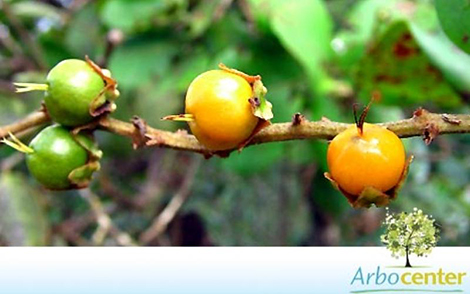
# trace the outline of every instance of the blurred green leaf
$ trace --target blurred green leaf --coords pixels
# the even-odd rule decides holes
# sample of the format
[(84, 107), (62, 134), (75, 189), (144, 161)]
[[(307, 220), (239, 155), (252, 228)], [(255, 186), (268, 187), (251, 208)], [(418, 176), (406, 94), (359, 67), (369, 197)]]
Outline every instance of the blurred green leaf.
[(187, 127), (187, 123), (168, 121), (162, 121), (161, 118), (168, 115), (183, 113), (184, 111), (184, 96), (174, 88), (178, 81), (178, 75), (167, 75), (159, 79), (155, 79), (155, 83), (151, 83), (146, 86), (141, 86), (136, 94), (135, 105), (134, 111), (142, 118), (153, 127), (175, 130), (179, 128), (183, 129)]
[(433, 5), (427, 0), (410, 1), (406, 0), (364, 0), (362, 1), (357, 1), (346, 18), (347, 24), (335, 37), (332, 42), (332, 46), (341, 65), (346, 67), (351, 66), (358, 62), (367, 52), (368, 47), (374, 42), (377, 37), (384, 33), (393, 22), (405, 20), (427, 30), (435, 30), (439, 26)]
[(43, 197), (39, 192), (30, 186), (26, 180), (21, 174), (6, 172), (1, 175), (0, 182), (0, 235), (6, 240), (9, 245), (18, 246), (24, 245), (27, 246), (42, 246), (46, 245), (46, 240), (49, 230), (49, 226), (45, 214), (44, 209), (41, 204), (41, 197)]
[(269, 22), (270, 6), (273, 1), (271, 0), (248, 0), (247, 2), (249, 5), (250, 11), (253, 15), (254, 20), (258, 30), (264, 33), (267, 33), (271, 31), (270, 25)]
[[(62, 31), (56, 31), (54, 28), (46, 33), (40, 35), (39, 42), (43, 50), (42, 50), (49, 68), (51, 68), (57, 64), (61, 61), (65, 59), (74, 57), (73, 55), (64, 44), (64, 35)], [(75, 56), (75, 58), (84, 58), (81, 56)]]
[[(217, 245), (225, 246), (232, 245), (254, 246), (267, 244), (278, 245), (302, 245), (309, 233), (308, 204), (302, 193), (299, 177), (294, 171), (287, 168), (275, 168), (259, 174), (253, 174), (249, 177), (242, 177), (228, 173), (221, 173), (216, 170), (205, 170), (204, 179), (208, 176), (213, 180), (209, 181), (200, 180), (206, 184), (197, 186), (193, 193), (198, 196), (189, 199), (184, 209), (186, 211), (196, 210), (206, 221), (213, 242)], [(213, 186), (217, 183), (224, 183), (221, 187)]]
[(164, 40), (158, 40), (157, 38), (147, 39), (142, 39), (130, 41), (115, 50), (110, 59), (109, 64), (109, 68), (121, 87), (129, 89), (138, 87), (140, 85), (144, 85), (152, 80), (152, 78), (166, 74), (169, 69), (172, 57), (175, 55), (177, 47), (171, 42)]
[(127, 1), (129, 0), (107, 0), (105, 3), (101, 11), (101, 17), (103, 22), (108, 26), (112, 28), (117, 28), (127, 32), (135, 30), (142, 30), (150, 26), (153, 18), (156, 14), (166, 8), (165, 1), (139, 0)]
[(76, 56), (83, 59), (86, 54), (91, 58), (95, 58), (99, 49), (103, 50), (106, 38), (101, 29), (99, 21), (97, 17), (95, 9), (91, 6), (87, 6), (78, 12), (69, 23), (65, 39), (65, 43), (70, 51)]
[(422, 51), (412, 34), (406, 22), (400, 21), (393, 24), (389, 28), (371, 48), (358, 66), (358, 70), (355, 77), (356, 83), (361, 90), (361, 94), (364, 100), (369, 100), (372, 92), (379, 90), (382, 94), (384, 103), (399, 105), (419, 104), (430, 102), (447, 107), (454, 107), (460, 104), (460, 98), (446, 81), (440, 71), (433, 66), (428, 58)]
[(460, 48), (470, 54), (470, 2), (467, 0), (435, 0), (436, 9), (439, 17), (440, 22), (444, 31), (453, 42)]
[(263, 146), (253, 146), (245, 149), (241, 152), (231, 154), (229, 158), (221, 159), (221, 165), (225, 168), (237, 173), (247, 176), (258, 173), (264, 172), (278, 162), (282, 156), (284, 149), (282, 143), (270, 143), (269, 145)]
[(331, 52), (330, 42), (332, 38), (332, 21), (322, 0), (299, 0), (297, 1), (271, 1), (270, 12), (270, 21), (273, 30), (281, 42), (286, 48), (303, 66), (312, 78), (317, 79), (323, 76), (323, 72), (322, 63), (329, 59)]
[(43, 18), (47, 18), (51, 21), (57, 23), (62, 23), (62, 19), (64, 16), (61, 10), (49, 4), (37, 1), (22, 1), (11, 4), (11, 8), (13, 13), (22, 18), (30, 18), (34, 19)]
[(423, 50), (429, 57), (435, 66), (439, 68), (449, 82), (457, 89), (463, 92), (470, 93), (470, 71), (467, 69), (470, 68), (470, 56), (458, 48), (441, 32), (431, 34), (423, 30), (417, 26), (411, 26), (412, 31), (415, 38)]
[(187, 20), (189, 23), (190, 34), (193, 38), (198, 37), (204, 33), (209, 27), (212, 23), (216, 9), (220, 5), (220, 1), (201, 1), (190, 16), (188, 16), (189, 19)]

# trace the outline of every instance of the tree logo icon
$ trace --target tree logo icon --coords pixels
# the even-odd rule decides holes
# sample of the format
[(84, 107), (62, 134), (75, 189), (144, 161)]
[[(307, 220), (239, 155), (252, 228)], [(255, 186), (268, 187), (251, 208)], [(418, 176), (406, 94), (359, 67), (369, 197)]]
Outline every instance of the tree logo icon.
[(428, 255), (436, 245), (439, 239), (439, 231), (432, 216), (424, 214), (422, 210), (414, 208), (413, 212), (409, 213), (404, 212), (398, 213), (389, 213), (388, 208), (384, 224), (386, 228), (385, 232), (381, 237), (382, 243), (386, 245), (387, 249), (391, 251), (393, 257), (401, 257), (406, 256), (406, 263), (405, 267), (412, 267), (409, 260), (409, 255), (414, 254), (419, 257)]

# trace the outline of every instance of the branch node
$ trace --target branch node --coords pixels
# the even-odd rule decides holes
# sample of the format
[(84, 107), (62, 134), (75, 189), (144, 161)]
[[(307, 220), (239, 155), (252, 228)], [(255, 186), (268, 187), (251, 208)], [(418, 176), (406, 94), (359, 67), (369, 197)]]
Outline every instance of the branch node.
[(324, 116), (321, 117), (321, 122), (329, 123), (332, 122), (330, 119)]
[(301, 124), (305, 121), (305, 116), (298, 112), (294, 114), (292, 120), (292, 124), (293, 126), (297, 126)]
[(441, 117), (444, 122), (455, 125), (460, 125), (462, 121), (455, 116), (456, 115), (442, 114)]
[(147, 130), (147, 124), (144, 120), (137, 116), (134, 116), (131, 120), (132, 123), (134, 127), (134, 131), (132, 137), (132, 144), (134, 149), (136, 149), (140, 148), (144, 146), (148, 143), (150, 139), (146, 136)]
[(187, 130), (183, 129), (178, 129), (176, 132), (178, 135), (187, 136), (188, 134)]
[(420, 107), (414, 111), (413, 114), (413, 119), (419, 117), (423, 116), (429, 113), (427, 110), (421, 107)]
[(439, 129), (434, 123), (431, 123), (427, 124), (423, 132), (423, 140), (426, 145), (430, 145), (435, 138), (439, 135)]

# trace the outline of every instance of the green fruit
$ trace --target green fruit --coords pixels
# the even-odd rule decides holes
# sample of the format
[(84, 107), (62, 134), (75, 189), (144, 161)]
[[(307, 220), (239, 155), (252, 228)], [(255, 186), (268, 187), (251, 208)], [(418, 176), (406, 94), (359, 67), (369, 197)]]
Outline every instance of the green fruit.
[(49, 189), (56, 190), (75, 188), (74, 184), (70, 178), (71, 173), (77, 169), (86, 166), (89, 162), (89, 152), (77, 141), (84, 142), (85, 146), (93, 146), (92, 139), (83, 135), (78, 135), (74, 138), (67, 128), (57, 125), (45, 128), (31, 141), (29, 146), (34, 152), (26, 154), (26, 162), (30, 172), (36, 180)]
[[(90, 112), (92, 103), (100, 94), (105, 87), (105, 83), (100, 75), (85, 61), (74, 59), (69, 59), (61, 62), (51, 69), (47, 77), (47, 81), (48, 89), (45, 93), (45, 103), (49, 114), (53, 121), (66, 126), (79, 126), (90, 122), (94, 119)], [(102, 101), (99, 101), (98, 106), (104, 104), (106, 100), (103, 94)]]

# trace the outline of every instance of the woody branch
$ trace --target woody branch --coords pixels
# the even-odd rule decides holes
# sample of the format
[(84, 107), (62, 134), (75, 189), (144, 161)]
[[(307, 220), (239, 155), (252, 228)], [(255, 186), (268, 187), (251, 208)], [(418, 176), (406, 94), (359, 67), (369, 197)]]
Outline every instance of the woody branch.
[[(211, 151), (201, 145), (193, 135), (188, 134), (184, 131), (171, 132), (153, 128), (147, 125), (140, 119), (134, 118), (132, 123), (126, 122), (109, 117), (105, 117), (96, 122), (94, 126), (105, 131), (132, 138), (136, 147), (151, 146), (181, 150), (211, 155)], [(417, 109), (412, 118), (379, 124), (395, 133), (402, 138), (422, 136), (428, 145), (438, 134), (470, 133), (470, 115), (462, 114), (445, 114), (431, 113), (423, 109)], [(276, 123), (267, 126), (254, 136), (247, 146), (272, 142), (306, 139), (331, 139), (352, 124), (336, 122), (325, 119), (318, 121), (307, 121), (302, 115), (294, 114), (292, 122)], [(0, 138), (6, 137), (9, 132), (16, 134), (51, 121), (46, 112), (42, 110), (31, 114), (14, 123), (0, 127)], [(218, 155), (226, 155), (231, 151), (218, 152)]]

